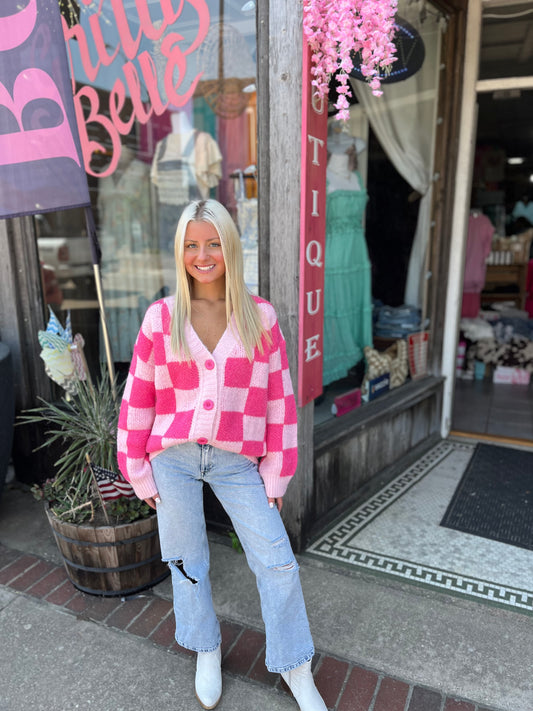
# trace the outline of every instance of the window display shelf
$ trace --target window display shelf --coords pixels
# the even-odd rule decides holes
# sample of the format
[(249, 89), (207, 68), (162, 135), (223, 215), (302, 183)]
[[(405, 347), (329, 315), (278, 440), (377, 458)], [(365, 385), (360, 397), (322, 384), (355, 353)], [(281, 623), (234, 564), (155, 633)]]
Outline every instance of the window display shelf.
[[(527, 294), (526, 287), (528, 263), (523, 264), (495, 265), (487, 265), (485, 284), (484, 288), (481, 294), (481, 300), (483, 305), (489, 305), (493, 303), (505, 301), (514, 301), (518, 309), (523, 309)], [(504, 288), (514, 289), (511, 291), (495, 290)]]

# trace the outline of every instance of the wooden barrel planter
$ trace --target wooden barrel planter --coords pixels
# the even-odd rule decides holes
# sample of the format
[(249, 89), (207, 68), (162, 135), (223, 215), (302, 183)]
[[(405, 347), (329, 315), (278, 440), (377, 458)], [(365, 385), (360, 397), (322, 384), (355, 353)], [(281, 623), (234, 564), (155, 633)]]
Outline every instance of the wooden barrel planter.
[(58, 548), (62, 554), (67, 574), (73, 585), (79, 590), (90, 594), (104, 596), (124, 596), (133, 594), (155, 585), (167, 577), (170, 573), (167, 565), (161, 559), (156, 515), (130, 523), (117, 525), (93, 526), (89, 524), (74, 524), (61, 521), (48, 509), (47, 514)]

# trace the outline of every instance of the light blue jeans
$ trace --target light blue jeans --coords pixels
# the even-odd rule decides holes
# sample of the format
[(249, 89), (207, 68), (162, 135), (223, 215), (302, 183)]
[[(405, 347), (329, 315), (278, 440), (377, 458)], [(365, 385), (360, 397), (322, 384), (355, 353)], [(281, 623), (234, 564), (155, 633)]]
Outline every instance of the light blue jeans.
[(161, 501), (157, 506), (159, 533), (163, 560), (169, 563), (172, 579), (177, 643), (194, 651), (213, 651), (221, 642), (220, 626), (213, 607), (209, 574), (209, 550), (203, 506), (203, 482), (208, 483), (228, 514), (245, 552), (249, 566), (256, 576), (266, 636), (266, 665), (269, 671), (280, 673), (296, 668), (313, 657), (314, 651), (300, 582), (299, 569), (280, 515), (276, 507), (269, 507), (264, 485), (256, 465), (245, 457), (206, 445), (187, 443), (166, 449), (152, 460), (152, 468)]

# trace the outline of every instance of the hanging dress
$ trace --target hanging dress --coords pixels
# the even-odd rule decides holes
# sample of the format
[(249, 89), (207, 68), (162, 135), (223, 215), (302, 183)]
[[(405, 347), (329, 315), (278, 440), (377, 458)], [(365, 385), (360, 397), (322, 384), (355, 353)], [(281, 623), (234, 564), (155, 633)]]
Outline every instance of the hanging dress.
[(494, 227), (490, 219), (482, 213), (474, 210), (469, 217), (465, 261), (461, 318), (477, 318), (481, 307), (481, 292), (485, 284), (486, 272), (486, 260), (491, 251)]
[[(363, 347), (372, 345), (371, 268), (363, 226), (363, 218), (368, 196), (364, 188), (358, 191), (348, 190), (335, 190), (327, 194), (326, 205), (326, 238), (325, 261), (323, 385), (327, 385), (346, 376), (349, 369), (363, 358)], [(361, 185), (361, 176), (357, 174)]]

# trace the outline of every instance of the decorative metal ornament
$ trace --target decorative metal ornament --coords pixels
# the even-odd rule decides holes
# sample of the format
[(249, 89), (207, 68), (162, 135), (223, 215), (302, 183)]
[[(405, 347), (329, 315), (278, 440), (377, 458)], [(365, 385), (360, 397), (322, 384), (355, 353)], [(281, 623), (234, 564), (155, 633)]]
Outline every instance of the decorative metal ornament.
[(255, 82), (256, 66), (245, 39), (239, 31), (227, 23), (221, 22), (212, 25), (204, 41), (198, 51), (198, 68), (203, 71), (203, 76), (197, 87), (196, 94), (203, 96), (216, 115), (223, 118), (233, 118), (239, 116), (247, 107), (249, 100), (249, 93), (242, 90)]

